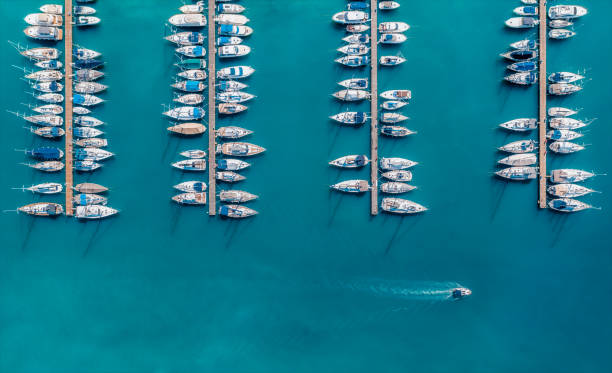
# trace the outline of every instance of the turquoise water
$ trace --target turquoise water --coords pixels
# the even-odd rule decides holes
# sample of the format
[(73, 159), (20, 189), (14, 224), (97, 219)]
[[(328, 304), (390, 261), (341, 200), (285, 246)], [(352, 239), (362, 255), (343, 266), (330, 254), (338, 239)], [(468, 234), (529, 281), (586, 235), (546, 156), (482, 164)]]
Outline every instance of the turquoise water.
[[(248, 82), (257, 98), (235, 122), (256, 131), (251, 140), (269, 151), (255, 160), (242, 187), (262, 197), (252, 206), (261, 212), (254, 220), (236, 222), (207, 217), (203, 210), (179, 208), (170, 202), (171, 188), (182, 176), (168, 167), (180, 150), (207, 144), (205, 138), (182, 142), (167, 135), (161, 105), (171, 100), (172, 48), (162, 40), (165, 21), (181, 3), (167, 0), (154, 2), (105, 0), (96, 4), (103, 24), (95, 29), (76, 32), (75, 42), (104, 53), (108, 101), (95, 114), (110, 123), (106, 128), (115, 158), (88, 180), (111, 186), (111, 206), (121, 209), (120, 217), (98, 223), (79, 223), (70, 219), (40, 220), (0, 213), (2, 227), (0, 259), (0, 372), (9, 372), (381, 372), (608, 372), (612, 367), (612, 254), (608, 230), (612, 223), (612, 177), (597, 177), (587, 185), (605, 192), (584, 199), (604, 209), (565, 217), (536, 209), (537, 184), (507, 184), (490, 177), (498, 155), (494, 148), (516, 138), (494, 129), (498, 123), (515, 117), (536, 115), (537, 90), (510, 88), (501, 83), (504, 66), (497, 56), (508, 43), (528, 34), (504, 30), (503, 23), (519, 1), (474, 1), (402, 2), (402, 9), (385, 19), (403, 20), (413, 25), (402, 51), (409, 61), (392, 72), (380, 73), (380, 89), (411, 88), (415, 98), (403, 113), (413, 118), (408, 126), (420, 133), (404, 141), (381, 141), (381, 156), (403, 156), (420, 162), (415, 171), (416, 191), (409, 197), (431, 208), (420, 217), (369, 216), (369, 197), (342, 196), (328, 192), (329, 183), (368, 173), (330, 170), (325, 163), (343, 154), (369, 152), (369, 129), (340, 129), (326, 117), (345, 108), (329, 98), (339, 80), (352, 75), (332, 63), (342, 33), (331, 24), (330, 17), (344, 5), (344, 0), (244, 1), (255, 32), (248, 42), (254, 52), (244, 61), (258, 70)], [(552, 160), (548, 166), (576, 167), (612, 173), (609, 59), (612, 55), (611, 4), (604, 1), (580, 0), (592, 13), (579, 22), (577, 38), (549, 46), (549, 70), (590, 68), (585, 91), (562, 102), (571, 107), (584, 107), (580, 117), (598, 117), (583, 142), (593, 144), (583, 153)], [(0, 147), (3, 162), (1, 207), (8, 210), (32, 201), (32, 196), (9, 188), (58, 178), (43, 176), (21, 166), (23, 155), (12, 151), (36, 143), (17, 118), (3, 114)], [(25, 61), (6, 44), (0, 48), (1, 107), (14, 110), (27, 100), (19, 71), (10, 67)], [(31, 0), (1, 0), (2, 37), (22, 42), (23, 17), (42, 4)], [(474, 290), (472, 297), (462, 302), (449, 302), (436, 294), (458, 283)]]

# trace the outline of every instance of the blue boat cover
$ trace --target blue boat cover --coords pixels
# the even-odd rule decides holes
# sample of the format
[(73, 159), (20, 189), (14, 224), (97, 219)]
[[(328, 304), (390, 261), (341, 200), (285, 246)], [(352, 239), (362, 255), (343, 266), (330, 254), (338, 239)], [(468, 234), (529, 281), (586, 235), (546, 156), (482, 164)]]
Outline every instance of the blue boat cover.
[(79, 204), (82, 205), (86, 205), (87, 203), (87, 196), (84, 194), (80, 194), (79, 197)]
[(188, 91), (199, 91), (200, 89), (200, 82), (196, 81), (192, 81), (188, 80), (190, 81), (186, 81), (185, 86), (185, 90)]
[(223, 205), (219, 210), (219, 214), (224, 216), (228, 216), (229, 212), (229, 208), (227, 206)]
[(78, 104), (83, 104), (85, 101), (85, 99), (83, 95), (79, 94), (74, 94), (73, 97), (73, 103)]
[(203, 184), (202, 182), (196, 182), (198, 183), (194, 183), (193, 188), (196, 192), (202, 192), (204, 191)]
[(201, 109), (199, 108), (194, 108), (193, 112), (193, 116), (196, 118), (200, 118), (204, 116), (204, 115)]
[(221, 169), (222, 170), (226, 170), (227, 168), (227, 161), (224, 159), (222, 159), (217, 162), (217, 168)]
[(235, 29), (233, 25), (223, 24), (219, 27), (220, 34), (221, 33), (235, 33)]
[(360, 123), (364, 121), (365, 117), (365, 113), (363, 112), (357, 112), (355, 116), (355, 119), (356, 123)]
[(27, 152), (31, 157), (42, 160), (55, 160), (60, 159), (60, 152), (61, 152), (58, 148), (50, 147), (38, 147), (40, 148), (35, 148)]
[(188, 40), (191, 42), (195, 42), (199, 41), (199, 33), (197, 32), (191, 32), (188, 37)]
[(205, 51), (203, 47), (199, 46), (193, 48), (193, 54), (197, 56), (204, 56)]
[(349, 10), (361, 10), (366, 9), (370, 6), (367, 3), (363, 2), (352, 2), (346, 5)]

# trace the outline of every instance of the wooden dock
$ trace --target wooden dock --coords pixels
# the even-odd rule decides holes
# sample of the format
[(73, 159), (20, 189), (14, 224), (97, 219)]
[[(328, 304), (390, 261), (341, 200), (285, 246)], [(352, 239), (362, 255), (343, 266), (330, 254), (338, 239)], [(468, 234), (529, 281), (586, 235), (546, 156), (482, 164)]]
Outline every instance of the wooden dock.
[(371, 69), (370, 73), (371, 95), (371, 120), (370, 135), (371, 139), (370, 143), (371, 147), (370, 155), (371, 161), (371, 211), (371, 215), (378, 215), (378, 85), (377, 76), (378, 64), (377, 41), (378, 40), (377, 33), (378, 23), (377, 19), (378, 13), (378, 0), (370, 0), (371, 20), (371, 43)]
[(208, 191), (209, 215), (213, 217), (216, 213), (216, 128), (215, 124), (216, 118), (216, 107), (215, 103), (216, 87), (216, 69), (215, 65), (216, 60), (215, 39), (215, 11), (216, 7), (215, 0), (208, 0), (208, 61), (208, 107), (209, 123), (208, 127), (209, 141), (209, 180)]
[(547, 124), (547, 69), (546, 65), (547, 51), (547, 11), (546, 0), (540, 0), (539, 3), (539, 132), (539, 195), (538, 204), (540, 208), (547, 208), (547, 163), (546, 159), (547, 155), (547, 140), (546, 136)]
[(65, 119), (64, 123), (65, 129), (65, 191), (66, 201), (65, 212), (67, 216), (73, 216), (73, 133), (72, 129), (73, 121), (73, 73), (72, 68), (73, 32), (72, 0), (65, 0), (64, 6), (65, 12), (64, 20), (65, 24), (64, 38), (65, 44), (65, 49), (64, 53), (65, 57)]

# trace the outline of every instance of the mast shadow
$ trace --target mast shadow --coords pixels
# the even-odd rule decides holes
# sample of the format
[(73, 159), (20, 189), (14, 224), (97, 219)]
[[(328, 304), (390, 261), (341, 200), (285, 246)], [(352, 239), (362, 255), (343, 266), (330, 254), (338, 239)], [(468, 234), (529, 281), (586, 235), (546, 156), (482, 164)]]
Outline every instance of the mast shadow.
[(37, 219), (30, 219), (30, 222), (28, 223), (26, 232), (25, 237), (22, 243), (21, 250), (23, 252), (27, 246), (34, 228), (35, 220)]

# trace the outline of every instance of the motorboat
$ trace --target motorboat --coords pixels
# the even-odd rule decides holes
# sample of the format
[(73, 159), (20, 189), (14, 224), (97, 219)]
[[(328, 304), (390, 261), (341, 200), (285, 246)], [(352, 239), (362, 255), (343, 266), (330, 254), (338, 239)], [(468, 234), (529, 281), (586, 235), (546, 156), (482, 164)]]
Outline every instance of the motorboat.
[(382, 10), (391, 10), (396, 9), (400, 7), (400, 5), (398, 2), (394, 1), (388, 1), (384, 0), (386, 1), (380, 1), (378, 5), (379, 9)]
[(572, 183), (581, 182), (586, 180), (596, 175), (595, 174), (587, 171), (575, 169), (556, 169), (551, 172), (550, 181), (553, 183)]
[(370, 29), (370, 26), (366, 24), (350, 24), (346, 26), (346, 31), (350, 33), (361, 33), (366, 31)]
[(366, 10), (368, 9), (370, 5), (369, 6), (368, 2), (362, 1), (354, 1), (347, 3), (347, 9), (350, 10)]
[(380, 121), (383, 123), (397, 123), (410, 119), (410, 118), (399, 113), (393, 112), (384, 112), (386, 113), (382, 113), (380, 117)]
[(521, 72), (532, 72), (538, 69), (538, 63), (535, 61), (519, 61), (521, 62), (516, 62), (507, 66), (507, 69), (520, 73)]
[(521, 6), (516, 8), (512, 11), (517, 15), (522, 16), (537, 16), (538, 14), (538, 7), (536, 6)]
[(361, 180), (357, 179), (355, 180), (348, 180), (337, 183), (330, 186), (333, 189), (341, 192), (348, 193), (362, 193), (368, 191), (370, 188), (369, 184), (367, 180)]
[(549, 7), (548, 12), (548, 17), (551, 19), (573, 19), (581, 17), (587, 14), (587, 9), (583, 7), (575, 5), (557, 5)]
[(180, 7), (179, 9), (182, 13), (189, 14), (197, 14), (201, 13), (205, 10), (205, 6), (204, 1), (199, 1), (194, 4), (186, 4)]
[(219, 114), (230, 115), (239, 113), (244, 111), (247, 110), (247, 106), (241, 104), (235, 103), (220, 103), (217, 107)]
[(246, 177), (235, 172), (231, 171), (219, 171), (215, 173), (216, 179), (223, 182), (232, 183), (241, 181), (246, 179)]
[(225, 14), (220, 14), (215, 17), (215, 22), (218, 24), (222, 24), (242, 26), (249, 22), (250, 21), (246, 16), (239, 14), (233, 14), (223, 13)]
[(108, 191), (108, 188), (104, 186), (98, 184), (92, 183), (81, 183), (76, 185), (72, 188), (79, 193), (90, 193), (97, 194), (104, 193)]
[(553, 152), (561, 154), (569, 154), (584, 150), (584, 146), (567, 141), (555, 141), (550, 143), (549, 147)]
[(383, 170), (400, 170), (407, 169), (413, 167), (419, 163), (407, 159), (394, 157), (388, 158), (384, 157), (380, 159), (380, 168)]
[(517, 72), (510, 75), (504, 77), (504, 80), (510, 83), (520, 85), (531, 85), (537, 83), (537, 73), (533, 71), (528, 72)]
[(227, 171), (237, 171), (250, 167), (250, 163), (237, 159), (221, 159), (217, 161), (216, 165), (217, 169)]
[(201, 69), (190, 69), (188, 70), (180, 71), (177, 75), (182, 78), (189, 80), (193, 80), (197, 81), (204, 80), (207, 78), (207, 74), (205, 70)]
[(90, 116), (77, 116), (73, 118), (74, 125), (75, 124), (79, 126), (92, 127), (96, 127), (104, 124), (104, 122), (94, 117)]
[(505, 53), (500, 54), (500, 56), (512, 61), (526, 61), (535, 59), (538, 55), (537, 50), (525, 49), (515, 49), (517, 50), (512, 50)]
[(94, 16), (78, 16), (74, 18), (75, 25), (78, 26), (91, 26), (99, 24), (102, 20), (98, 17)]
[(408, 30), (409, 30), (410, 26), (406, 23), (402, 22), (381, 22), (378, 26), (378, 31), (383, 34), (388, 33), (402, 33)]
[(232, 67), (226, 67), (221, 69), (217, 71), (217, 78), (222, 79), (239, 79), (248, 77), (254, 73), (256, 70), (249, 66), (234, 66)]
[(370, 36), (366, 34), (352, 34), (343, 38), (342, 40), (350, 44), (368, 44), (370, 41)]
[(38, 48), (33, 48), (20, 51), (20, 54), (27, 58), (39, 61), (52, 60), (59, 58), (60, 51), (56, 48), (42, 47), (36, 47)]
[(553, 84), (549, 84), (548, 89), (548, 93), (552, 95), (558, 95), (560, 96), (569, 95), (579, 91), (582, 90), (582, 87), (577, 85), (565, 83), (555, 83)]
[(357, 125), (362, 124), (366, 122), (368, 118), (367, 114), (364, 112), (342, 112), (331, 116), (329, 118), (340, 123), (345, 124)]
[(101, 164), (94, 161), (86, 160), (78, 160), (74, 162), (73, 167), (75, 171), (80, 172), (90, 172), (94, 171), (98, 169), (103, 166)]
[(180, 204), (187, 205), (206, 205), (206, 193), (202, 192), (196, 193), (190, 192), (188, 193), (184, 193), (173, 196), (172, 200)]
[(582, 128), (588, 125), (592, 122), (584, 122), (573, 118), (565, 117), (555, 117), (549, 119), (549, 126), (554, 129), (565, 130), (573, 130), (577, 129)]
[(395, 66), (403, 63), (407, 61), (406, 60), (405, 58), (401, 56), (381, 56), (379, 60), (379, 64), (383, 66)]
[(175, 26), (182, 27), (202, 27), (206, 26), (207, 22), (206, 16), (202, 14), (176, 14), (169, 18), (169, 23)]
[(537, 161), (537, 157), (535, 153), (524, 153), (520, 154), (514, 154), (498, 160), (499, 164), (510, 166), (527, 166), (534, 165)]
[(96, 13), (96, 12), (95, 8), (87, 6), (74, 6), (73, 9), (73, 15), (81, 16), (82, 15), (92, 15)]
[(237, 190), (224, 190), (219, 193), (219, 201), (226, 203), (243, 203), (248, 202), (254, 200), (258, 198), (258, 196), (245, 191)]
[(28, 14), (24, 19), (27, 24), (34, 26), (62, 27), (63, 23), (63, 17), (60, 15), (56, 15), (44, 13), (34, 13), (32, 14)]
[(556, 198), (558, 199), (553, 199), (548, 202), (548, 207), (553, 210), (560, 212), (564, 212), (567, 213), (572, 212), (576, 212), (584, 210), (593, 208), (593, 206), (583, 202), (574, 199), (568, 198)]
[(570, 38), (576, 35), (576, 32), (570, 30), (564, 29), (552, 29), (548, 32), (548, 36), (550, 39), (554, 39), (561, 40)]
[(556, 184), (548, 186), (547, 191), (552, 196), (560, 198), (574, 198), (583, 196), (597, 191), (580, 185), (568, 183), (564, 183), (562, 184)]
[(62, 15), (63, 13), (63, 7), (62, 5), (54, 4), (46, 4), (42, 6), (41, 5), (40, 10), (41, 12), (51, 14)]
[(536, 167), (528, 166), (518, 166), (516, 167), (511, 167), (505, 168), (495, 172), (496, 175), (505, 179), (516, 181), (522, 181), (535, 179), (537, 176), (537, 171)]
[(106, 205), (108, 201), (106, 197), (95, 194), (80, 193), (73, 197), (73, 203), (78, 206), (97, 205)]
[(407, 37), (403, 34), (399, 33), (383, 33), (385, 34), (381, 34), (378, 42), (381, 44), (400, 44), (406, 41)]
[(216, 40), (216, 45), (219, 46), (237, 45), (242, 44), (243, 40), (241, 37), (233, 36), (219, 36)]
[(228, 103), (241, 103), (246, 102), (254, 98), (255, 96), (251, 94), (245, 92), (239, 91), (226, 91), (224, 92), (220, 92), (216, 93), (216, 98), (219, 102)]
[(176, 162), (172, 163), (172, 166), (181, 170), (186, 171), (194, 171), (201, 172), (206, 170), (206, 166), (207, 162), (203, 159), (186, 159)]
[(19, 212), (34, 216), (43, 217), (52, 217), (60, 215), (63, 213), (63, 209), (62, 205), (56, 203), (44, 202), (38, 202), (19, 207), (17, 210)]
[(95, 82), (77, 82), (74, 86), (74, 92), (92, 94), (101, 92), (107, 89), (106, 85)]
[(97, 205), (89, 205), (87, 206), (78, 206), (76, 207), (74, 216), (79, 219), (96, 220), (106, 218), (114, 215), (118, 213), (119, 211), (113, 208), (107, 206)]
[(252, 209), (239, 205), (222, 205), (219, 209), (219, 215), (229, 218), (235, 218), (237, 219), (250, 217), (258, 214), (258, 212)]
[(390, 101), (385, 101), (379, 106), (383, 109), (388, 110), (396, 110), (401, 108), (407, 105), (409, 103), (405, 101), (393, 100), (388, 100)]
[(573, 25), (573, 22), (570, 21), (566, 19), (556, 19), (549, 21), (549, 24), (548, 24), (550, 28), (564, 28), (569, 27)]
[(169, 131), (175, 133), (179, 135), (188, 136), (199, 135), (205, 132), (206, 128), (203, 124), (195, 122), (188, 122), (186, 123), (182, 123), (171, 126), (166, 129)]
[(537, 128), (537, 119), (533, 118), (520, 118), (505, 122), (499, 125), (502, 128), (513, 131), (529, 131)]
[(368, 79), (366, 78), (351, 78), (353, 79), (348, 79), (338, 82), (338, 84), (346, 88), (351, 89), (367, 89), (368, 87)]
[(363, 44), (347, 44), (337, 49), (338, 52), (348, 55), (352, 56), (363, 55), (369, 53), (370, 49), (367, 45)]
[(218, 4), (217, 7), (217, 11), (218, 13), (239, 14), (241, 13), (245, 10), (244, 6), (237, 4)]
[(407, 100), (411, 99), (411, 91), (409, 90), (389, 90), (381, 93), (380, 96), (381, 98), (389, 100)]
[(399, 182), (385, 182), (380, 185), (380, 188), (381, 192), (389, 194), (399, 194), (406, 193), (415, 189), (416, 189), (416, 187), (405, 183)]
[(179, 154), (184, 157), (194, 159), (201, 159), (206, 157), (206, 151), (198, 149), (191, 149), (189, 150), (183, 151)]
[(348, 67), (362, 67), (368, 65), (370, 61), (369, 56), (356, 56), (346, 55), (348, 56), (343, 56), (336, 59), (334, 61)]
[(240, 157), (251, 156), (257, 155), (265, 151), (266, 149), (260, 146), (244, 142), (228, 142), (230, 143), (218, 144), (217, 147), (217, 153), (221, 153), (228, 156), (236, 156)]
[(422, 212), (427, 211), (427, 208), (415, 202), (408, 200), (397, 198), (392, 198), (386, 197), (382, 199), (381, 206), (382, 210), (389, 213), (400, 214), (413, 214)]
[(574, 115), (578, 113), (577, 111), (570, 109), (562, 107), (552, 107), (548, 109), (548, 115), (554, 117), (565, 117)]
[(583, 134), (571, 130), (563, 129), (555, 129), (547, 132), (546, 137), (551, 140), (558, 141), (570, 141), (574, 140), (583, 136)]
[(455, 288), (451, 290), (451, 294), (449, 297), (453, 299), (458, 300), (463, 298), (472, 294), (471, 290), (466, 288), (461, 287), (459, 288)]
[(198, 120), (202, 119), (205, 115), (205, 111), (199, 107), (185, 106), (174, 108), (163, 113), (162, 114), (176, 120)]
[(198, 45), (202, 45), (204, 41), (205, 37), (203, 33), (192, 31), (188, 31), (186, 32), (180, 32), (169, 35), (164, 37), (164, 39), (171, 42), (181, 46)]
[(202, 94), (193, 93), (189, 94), (180, 95), (174, 98), (173, 101), (184, 105), (195, 106), (200, 104), (204, 102), (204, 97)]
[(527, 49), (525, 50), (535, 49), (538, 47), (538, 43), (536, 40), (532, 39), (524, 39), (519, 41), (511, 43), (510, 47), (514, 49)]
[(329, 165), (342, 168), (359, 168), (367, 165), (370, 161), (366, 155), (348, 155), (336, 159), (329, 162)]
[(249, 135), (253, 133), (253, 131), (239, 127), (233, 126), (223, 127), (217, 128), (216, 132), (216, 136), (226, 139), (236, 139), (244, 137)]
[(245, 37), (250, 35), (253, 33), (253, 29), (251, 27), (243, 25), (239, 25), (221, 24), (218, 28), (218, 34), (221, 36), (232, 36)]
[(363, 11), (355, 10), (357, 11), (344, 11), (336, 13), (332, 16), (332, 20), (337, 23), (345, 25), (356, 24), (360, 24), (364, 23), (369, 20), (369, 14)]
[(206, 88), (206, 84), (200, 81), (184, 80), (183, 81), (179, 81), (172, 84), (170, 85), (174, 88), (182, 91), (191, 93), (196, 92), (201, 92)]
[(207, 190), (207, 186), (205, 182), (199, 181), (185, 181), (187, 182), (182, 182), (176, 185), (174, 185), (174, 188), (185, 193), (199, 193), (203, 192)]
[(539, 20), (535, 18), (531, 17), (512, 17), (505, 21), (506, 26), (512, 28), (520, 29), (527, 28), (532, 28), (538, 25), (539, 24)]
[(413, 131), (412, 131), (407, 128), (402, 126), (392, 125), (382, 125), (380, 131), (382, 135), (384, 135), (392, 137), (405, 137), (417, 133)]
[(412, 172), (408, 170), (391, 170), (393, 171), (388, 171), (381, 174), (381, 176), (389, 180), (399, 182), (410, 182), (412, 179)]
[(187, 57), (197, 58), (201, 58), (205, 56), (206, 54), (206, 50), (203, 46), (199, 45), (188, 45), (186, 46), (182, 46), (178, 48), (175, 49), (176, 52)]
[(351, 102), (364, 100), (369, 97), (369, 92), (364, 90), (356, 89), (346, 89), (335, 92), (332, 95), (339, 100)]

